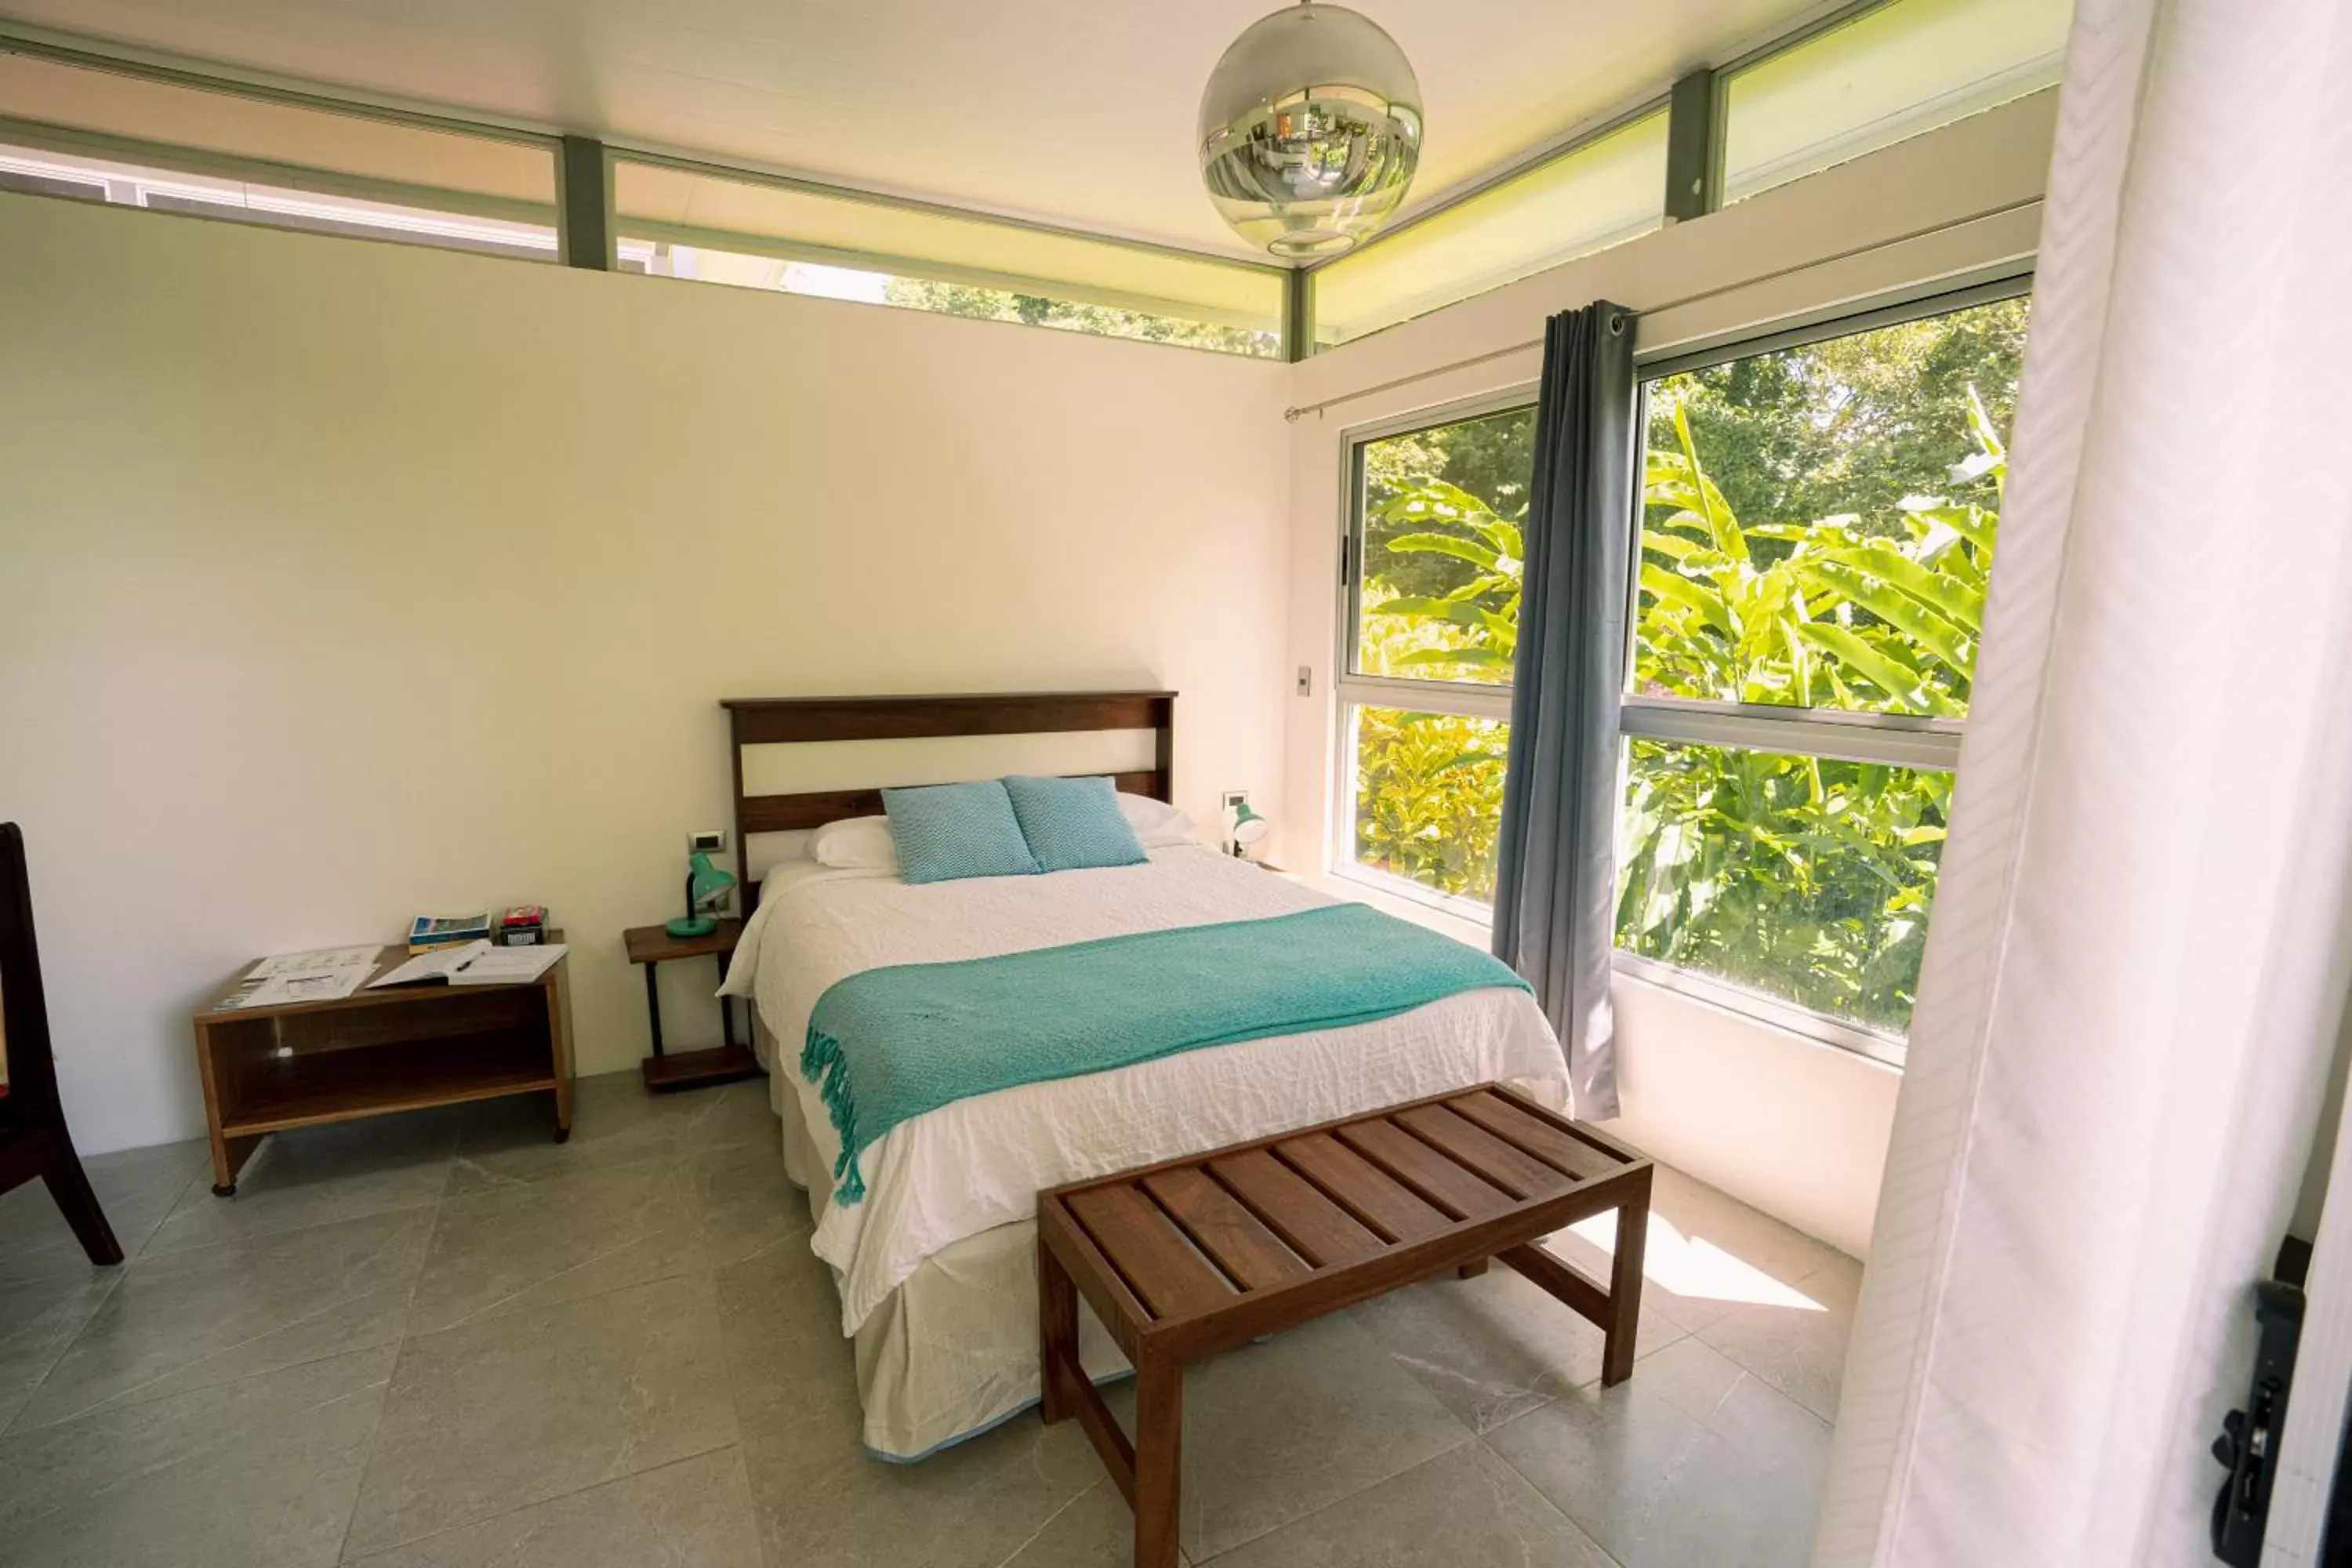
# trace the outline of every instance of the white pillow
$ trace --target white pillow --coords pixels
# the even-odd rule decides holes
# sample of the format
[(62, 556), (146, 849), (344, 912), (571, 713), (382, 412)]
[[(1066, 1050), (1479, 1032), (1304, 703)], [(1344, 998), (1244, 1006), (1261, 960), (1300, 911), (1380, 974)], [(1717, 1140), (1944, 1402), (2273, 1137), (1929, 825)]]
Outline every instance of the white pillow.
[(789, 862), (808, 860), (812, 832), (805, 830), (788, 830), (754, 835), (753, 853), (750, 857), (753, 881), (760, 881), (775, 867)]
[[(871, 816), (832, 822), (810, 834), (806, 853), (819, 863), (832, 868), (900, 872), (900, 865), (887, 816)], [(1171, 804), (1122, 792), (1117, 797), (1120, 809), (1146, 849), (1197, 843), (1192, 818)]]
[(834, 822), (816, 829), (810, 839), (809, 853), (817, 862), (832, 868), (882, 870), (896, 873), (900, 869), (896, 846), (886, 816), (871, 816)]
[(1122, 813), (1146, 849), (1197, 842), (1193, 837), (1194, 824), (1188, 815), (1170, 804), (1151, 798), (1121, 792), (1116, 796)]

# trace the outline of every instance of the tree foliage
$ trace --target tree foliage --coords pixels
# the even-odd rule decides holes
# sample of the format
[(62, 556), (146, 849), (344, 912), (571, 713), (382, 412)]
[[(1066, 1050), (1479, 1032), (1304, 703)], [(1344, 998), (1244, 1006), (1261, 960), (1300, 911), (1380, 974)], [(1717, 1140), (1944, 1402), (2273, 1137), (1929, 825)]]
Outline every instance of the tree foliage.
[[(2026, 306), (2012, 300), (1740, 361), (1651, 384), (1633, 679), (1636, 692), (1705, 700), (1949, 717), (1966, 713), (2006, 463), (2001, 437), (2012, 402)], [(1636, 740), (1625, 751), (1617, 941), (1631, 951), (1780, 995), (1807, 1007), (1897, 1032), (1907, 1026), (1950, 796), (1950, 774), (1807, 756)], [(1507, 679), (1515, 646), (1525, 504), (1532, 415), (1524, 410), (1372, 444), (1366, 449), (1367, 564), (1360, 666), (1369, 672), (1480, 683)], [(1365, 708), (1357, 716), (1358, 858), (1444, 892), (1490, 900), (1507, 726), (1459, 716)]]
[[(1370, 443), (1364, 448), (1365, 549), (1369, 563), (1358, 667), (1370, 674), (1495, 684), (1508, 682), (1515, 653), (1533, 413), (1524, 408)], [(1356, 860), (1445, 893), (1486, 903), (1492, 900), (1508, 725), (1495, 721), (1451, 714), (1367, 708), (1356, 711)]]
[[(1857, 531), (1874, 535), (1897, 534), (1902, 498), (1943, 491), (1949, 468), (1969, 454), (1972, 393), (1996, 432), (2011, 428), (2030, 307), (2015, 299), (1744, 358), (1671, 377), (1674, 392), (1734, 513), (1754, 523), (1790, 522), (1852, 515)], [(1651, 444), (1666, 445), (1654, 413)]]
[(1413, 880), (1432, 889), (1490, 903), (1495, 885), (1496, 831), (1500, 817), (1508, 725), (1493, 720), (1365, 707), (1356, 711), (1356, 754), (1359, 760), (1356, 857), (1358, 863)]
[(883, 295), (887, 303), (971, 318), (1011, 321), (1264, 357), (1280, 357), (1281, 343), (1279, 332), (1208, 323), (1000, 289), (893, 276)]

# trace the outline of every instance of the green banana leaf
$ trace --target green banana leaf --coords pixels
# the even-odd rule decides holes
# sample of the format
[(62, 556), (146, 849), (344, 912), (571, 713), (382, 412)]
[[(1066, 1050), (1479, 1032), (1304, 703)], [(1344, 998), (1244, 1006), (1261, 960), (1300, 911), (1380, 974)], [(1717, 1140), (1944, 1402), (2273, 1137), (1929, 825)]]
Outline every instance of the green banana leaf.
[(1383, 548), (1388, 552), (1399, 553), (1440, 553), (1465, 560), (1490, 571), (1497, 566), (1497, 552), (1483, 544), (1454, 536), (1435, 534), (1407, 534), (1387, 541)]

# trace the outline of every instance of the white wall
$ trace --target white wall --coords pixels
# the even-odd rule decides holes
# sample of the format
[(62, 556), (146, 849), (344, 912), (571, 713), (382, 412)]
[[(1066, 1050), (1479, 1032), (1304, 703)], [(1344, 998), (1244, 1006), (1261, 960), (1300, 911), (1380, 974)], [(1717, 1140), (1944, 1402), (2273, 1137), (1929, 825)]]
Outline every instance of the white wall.
[[(79, 1140), (91, 1152), (196, 1134), (203, 1123), (185, 1016), (240, 961), (270, 950), (394, 936), (413, 912), (542, 900), (571, 935), (581, 1070), (625, 1068), (646, 1051), (641, 984), (620, 956), (619, 931), (673, 913), (687, 831), (728, 818), (724, 696), (1160, 686), (1179, 689), (1179, 801), (1204, 817), (1227, 784), (1282, 810), (1287, 367), (1011, 326), (0, 195), (0, 814), (26, 828), (64, 1093)], [(716, 1026), (701, 970), (670, 973), (672, 1041), (708, 1044)]]
[[(1960, 281), (2029, 260), (2034, 249), (2056, 105), (2047, 91), (1651, 236), (1613, 247), (1318, 355), (1300, 365), (1289, 403), (1300, 406), (1344, 397), (1328, 411), (1304, 413), (1290, 428), (1290, 664), (1312, 668), (1314, 695), (1287, 704), (1286, 862), (1338, 890), (1360, 892), (1359, 885), (1327, 878), (1339, 778), (1331, 748), (1345, 446), (1349, 429), (1535, 383), (1545, 318), (1603, 297), (1642, 311), (1636, 342), (1643, 353), (1726, 341), (1807, 314), (1826, 315), (1929, 279)], [(1625, 1134), (1633, 1142), (1815, 1236), (1856, 1254), (1866, 1248), (1898, 1077), (1875, 1062), (1622, 976), (1618, 982)], [(1476, 941), (1477, 928), (1422, 915), (1425, 921)]]
[(1891, 1066), (1622, 973), (1611, 990), (1622, 1049), (1620, 1081), (1622, 1113), (1612, 1126), (1643, 1151), (1858, 1258), (1867, 1251), (1901, 1077)]

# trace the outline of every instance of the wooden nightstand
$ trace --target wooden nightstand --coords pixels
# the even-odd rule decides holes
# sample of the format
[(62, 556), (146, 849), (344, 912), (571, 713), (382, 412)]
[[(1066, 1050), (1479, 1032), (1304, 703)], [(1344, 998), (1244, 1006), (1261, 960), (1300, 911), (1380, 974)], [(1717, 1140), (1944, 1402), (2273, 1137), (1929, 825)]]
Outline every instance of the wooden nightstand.
[[(551, 1091), (555, 1142), (569, 1138), (572, 1085), (567, 958), (561, 959), (536, 981), (523, 984), (361, 989), (346, 998), (272, 1007), (202, 1009), (193, 1019), (218, 1196), (234, 1195), (238, 1173), (264, 1136), (272, 1131), (486, 1099)], [(404, 945), (383, 948), (371, 979), (408, 960)]]
[(656, 971), (662, 963), (709, 956), (714, 958), (722, 982), (742, 930), (742, 921), (724, 918), (708, 936), (682, 938), (671, 936), (661, 925), (628, 929), (623, 935), (629, 962), (645, 967), (652, 1053), (641, 1066), (648, 1089), (664, 1092), (759, 1076), (762, 1070), (751, 1050), (735, 1044), (731, 998), (719, 997), (723, 1043), (717, 1047), (677, 1053), (665, 1052)]

